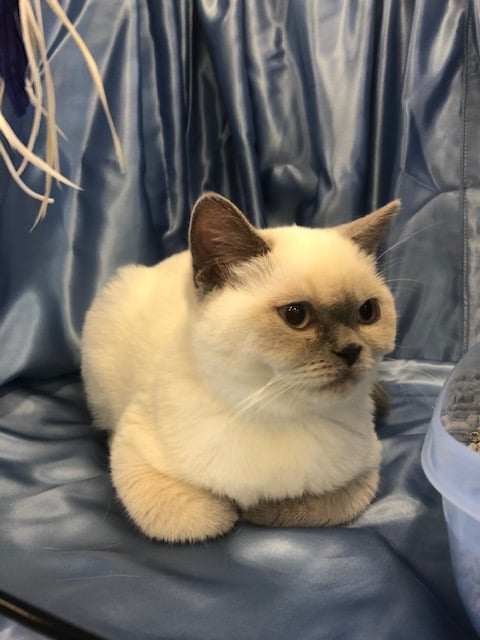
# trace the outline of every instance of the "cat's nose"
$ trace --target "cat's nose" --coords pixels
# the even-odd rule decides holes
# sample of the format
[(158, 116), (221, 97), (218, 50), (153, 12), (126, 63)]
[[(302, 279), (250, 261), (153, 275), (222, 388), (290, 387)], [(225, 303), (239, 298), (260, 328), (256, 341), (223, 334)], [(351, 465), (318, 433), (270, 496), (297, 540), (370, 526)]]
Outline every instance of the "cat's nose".
[(338, 351), (333, 350), (333, 353), (345, 361), (348, 366), (353, 366), (357, 360), (362, 350), (362, 346), (354, 343), (349, 343), (345, 347)]

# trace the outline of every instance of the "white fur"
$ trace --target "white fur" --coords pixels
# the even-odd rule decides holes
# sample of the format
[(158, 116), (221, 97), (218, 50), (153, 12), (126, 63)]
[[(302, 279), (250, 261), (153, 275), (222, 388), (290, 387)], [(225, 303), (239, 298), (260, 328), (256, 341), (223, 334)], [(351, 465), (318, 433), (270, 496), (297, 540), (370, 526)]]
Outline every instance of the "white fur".
[[(82, 367), (89, 403), (100, 426), (117, 432), (158, 471), (250, 507), (263, 498), (296, 497), (308, 492), (316, 495), (339, 487), (379, 464), (380, 448), (373, 426), (370, 388), (381, 353), (365, 356), (363, 377), (357, 386), (345, 394), (319, 392), (306, 387), (295, 389), (278, 383), (278, 395), (268, 395), (285, 372), (281, 354), (266, 357), (251, 326), (256, 313), (294, 301), (320, 298), (327, 303), (338, 299), (339, 293), (355, 291), (360, 299), (378, 297), (387, 309), (393, 306), (389, 292), (375, 273), (373, 261), (349, 240), (333, 230), (313, 230), (292, 227), (259, 232), (272, 248), (270, 255), (237, 271), (245, 285), (227, 286), (199, 302), (193, 288), (190, 252), (182, 252), (153, 267), (130, 266), (123, 269), (97, 298), (87, 316), (84, 330)], [(391, 310), (391, 325), (384, 351), (392, 347), (395, 319)], [(363, 327), (366, 340), (375, 327)]]

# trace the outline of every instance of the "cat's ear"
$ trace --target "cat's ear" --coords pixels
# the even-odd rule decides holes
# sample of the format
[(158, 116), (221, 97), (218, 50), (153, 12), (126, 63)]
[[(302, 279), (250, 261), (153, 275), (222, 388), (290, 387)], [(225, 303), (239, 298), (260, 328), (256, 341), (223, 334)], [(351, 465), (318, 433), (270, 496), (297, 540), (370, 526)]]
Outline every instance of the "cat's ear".
[(398, 213), (402, 202), (398, 199), (387, 204), (381, 208), (367, 215), (352, 222), (341, 225), (336, 228), (341, 234), (349, 238), (361, 247), (361, 249), (370, 254), (374, 253), (378, 245), (385, 235), (393, 217)]
[(231, 267), (241, 262), (264, 255), (269, 251), (269, 247), (242, 213), (232, 202), (216, 193), (210, 192), (200, 197), (193, 208), (189, 233), (189, 244), (192, 257), (194, 284), (201, 293), (206, 293), (227, 283), (231, 275)]

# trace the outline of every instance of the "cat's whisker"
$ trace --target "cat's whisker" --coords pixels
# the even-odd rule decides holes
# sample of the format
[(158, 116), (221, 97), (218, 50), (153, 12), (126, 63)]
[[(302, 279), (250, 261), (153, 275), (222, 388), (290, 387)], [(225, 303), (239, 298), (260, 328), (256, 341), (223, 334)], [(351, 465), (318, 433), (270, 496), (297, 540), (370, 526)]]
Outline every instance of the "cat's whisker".
[[(400, 255), (395, 256), (390, 254), (384, 259), (376, 258), (377, 268), (381, 271), (387, 268), (391, 268), (395, 266), (404, 262), (404, 257)], [(379, 263), (381, 259), (381, 265)]]
[(414, 237), (429, 230), (433, 227), (438, 225), (438, 223), (432, 223), (427, 225), (405, 237), (401, 239), (388, 248), (379, 255), (377, 256), (376, 261), (377, 263), (386, 255), (390, 253), (397, 248), (405, 243), (409, 241)]
[(377, 269), (378, 273), (381, 277), (386, 278), (390, 272), (395, 272), (403, 267), (405, 262), (404, 257), (400, 257), (390, 259), (380, 265), (377, 264)]
[(303, 365), (295, 368), (291, 374), (292, 378), (296, 379), (300, 379), (304, 381), (313, 377), (318, 378), (321, 374), (325, 375), (325, 368), (321, 365), (317, 363), (311, 363), (309, 364)]
[[(390, 291), (394, 294), (401, 291), (414, 292), (420, 287), (424, 285), (424, 281), (420, 280), (405, 278), (399, 278), (397, 279), (384, 280), (383, 283), (390, 287)], [(373, 293), (378, 290), (382, 290), (383, 285), (380, 284), (372, 290), (372, 294)]]
[(275, 375), (267, 383), (238, 403), (233, 418), (236, 418), (250, 411), (254, 411), (269, 405), (280, 395), (285, 393), (293, 389), (298, 389), (299, 385), (299, 381), (304, 381), (304, 378), (297, 378), (293, 375), (285, 376)]
[(393, 283), (400, 282), (409, 282), (417, 284), (422, 284), (423, 282), (422, 280), (411, 278), (394, 278), (390, 279), (386, 279), (384, 282), (389, 285)]
[(394, 296), (395, 297), (400, 294), (404, 294), (405, 293), (410, 294), (414, 294), (417, 290), (416, 288), (412, 287), (397, 287), (391, 289)]
[(258, 404), (262, 403), (262, 407), (267, 405), (277, 398), (280, 394), (284, 393), (292, 388), (292, 381), (288, 378), (284, 376), (276, 376), (272, 379), (271, 383), (264, 388), (262, 396), (258, 398)]
[(243, 414), (263, 400), (264, 397), (268, 390), (278, 382), (278, 380), (274, 375), (267, 383), (239, 402), (236, 407), (237, 411), (235, 413), (235, 417)]

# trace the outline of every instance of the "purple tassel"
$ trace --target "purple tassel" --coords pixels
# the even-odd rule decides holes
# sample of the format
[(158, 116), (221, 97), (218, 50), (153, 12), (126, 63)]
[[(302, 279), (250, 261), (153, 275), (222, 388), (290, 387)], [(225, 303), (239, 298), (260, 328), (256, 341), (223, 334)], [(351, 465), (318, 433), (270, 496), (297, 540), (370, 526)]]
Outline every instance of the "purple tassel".
[(4, 78), (6, 92), (18, 116), (24, 115), (29, 104), (29, 99), (25, 89), (25, 76), (27, 64), (27, 59), (19, 25), (19, 17), (18, 0), (0, 0), (0, 76)]

